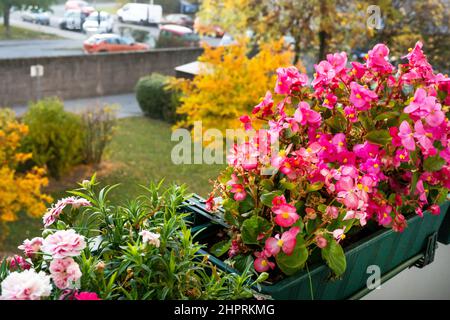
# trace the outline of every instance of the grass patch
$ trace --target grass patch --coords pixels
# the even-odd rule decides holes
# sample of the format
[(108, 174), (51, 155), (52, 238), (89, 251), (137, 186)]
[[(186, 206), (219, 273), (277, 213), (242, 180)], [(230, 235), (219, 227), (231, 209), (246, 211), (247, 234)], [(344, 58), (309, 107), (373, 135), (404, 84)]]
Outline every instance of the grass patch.
[(29, 40), (33, 39), (34, 40), (48, 40), (61, 39), (58, 36), (51, 34), (35, 31), (30, 30), (12, 26), (10, 28), (10, 35), (8, 38), (6, 35), (5, 27), (2, 25), (0, 25), (0, 40)]
[[(139, 185), (146, 185), (151, 181), (156, 181), (165, 178), (165, 183), (187, 184), (189, 191), (205, 196), (211, 191), (212, 187), (209, 181), (217, 177), (220, 171), (225, 168), (225, 165), (176, 165), (171, 162), (171, 151), (176, 142), (171, 142), (171, 130), (170, 125), (164, 122), (141, 117), (119, 119), (117, 130), (112, 142), (106, 151), (105, 161), (108, 165), (97, 169), (98, 181), (103, 185), (120, 183), (119, 187), (109, 195), (112, 202), (121, 203), (135, 197), (144, 191)], [(33, 219), (21, 213), (19, 221), (9, 224), (10, 232), (8, 237), (0, 247), (0, 251), (13, 252), (17, 251), (17, 247), (26, 237), (30, 238), (39, 235), (42, 226), (41, 219)], [(58, 189), (51, 192), (55, 200), (65, 195), (65, 190), (77, 187), (75, 181), (65, 183), (58, 182)], [(78, 174), (75, 179), (79, 181), (89, 176), (95, 169), (89, 172)]]

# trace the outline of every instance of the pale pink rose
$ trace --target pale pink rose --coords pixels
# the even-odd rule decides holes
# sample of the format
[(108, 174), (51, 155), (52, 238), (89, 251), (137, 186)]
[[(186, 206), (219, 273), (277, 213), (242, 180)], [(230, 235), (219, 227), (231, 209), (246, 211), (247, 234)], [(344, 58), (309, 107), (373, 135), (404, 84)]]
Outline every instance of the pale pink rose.
[(55, 259), (60, 259), (68, 257), (78, 256), (82, 250), (86, 247), (86, 244), (83, 236), (79, 235), (72, 229), (68, 230), (61, 230), (49, 236), (45, 239), (41, 248), (42, 252), (51, 255)]
[(160, 234), (151, 232), (147, 230), (143, 230), (138, 234), (142, 236), (142, 239), (143, 243), (147, 243), (156, 247), (158, 247), (160, 246), (160, 242), (159, 237), (160, 239)]
[(33, 257), (35, 253), (39, 252), (44, 239), (40, 237), (36, 237), (30, 240), (28, 239), (24, 240), (23, 244), (19, 246), (18, 245), (18, 249), (23, 250), (26, 256), (31, 258), (32, 257)]
[(75, 286), (75, 282), (81, 278), (82, 274), (78, 265), (73, 258), (68, 257), (63, 259), (54, 259), (50, 264), (49, 270), (50, 270), (52, 280), (59, 289), (74, 288)]
[(13, 272), (6, 277), (1, 284), (1, 289), (2, 295), (0, 296), (0, 300), (38, 300), (43, 297), (48, 297), (51, 293), (52, 287), (50, 283), (50, 277), (43, 272), (36, 273), (36, 271), (32, 269), (21, 272)]

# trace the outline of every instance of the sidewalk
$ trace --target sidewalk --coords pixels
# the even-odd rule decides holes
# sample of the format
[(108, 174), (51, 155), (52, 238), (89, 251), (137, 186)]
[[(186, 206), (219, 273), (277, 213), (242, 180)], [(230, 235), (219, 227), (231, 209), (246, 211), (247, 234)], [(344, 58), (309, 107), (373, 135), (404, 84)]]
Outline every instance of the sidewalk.
[[(136, 100), (134, 92), (128, 94), (114, 95), (108, 96), (88, 98), (69, 100), (64, 100), (64, 106), (66, 110), (77, 113), (83, 111), (86, 107), (93, 106), (111, 105), (116, 104), (119, 108), (117, 114), (118, 118), (122, 118), (136, 116), (142, 116), (143, 114)], [(27, 105), (18, 105), (12, 107), (18, 116), (22, 115), (27, 109)]]

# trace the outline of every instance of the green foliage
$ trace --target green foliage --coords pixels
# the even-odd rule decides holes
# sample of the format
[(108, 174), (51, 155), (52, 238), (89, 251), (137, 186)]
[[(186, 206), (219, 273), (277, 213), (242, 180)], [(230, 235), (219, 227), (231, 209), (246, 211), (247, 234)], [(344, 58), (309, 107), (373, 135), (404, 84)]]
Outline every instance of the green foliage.
[(325, 248), (322, 249), (322, 257), (326, 262), (335, 275), (340, 276), (345, 272), (346, 268), (346, 258), (343, 250), (341, 246), (335, 241), (333, 239), (329, 239), (328, 244)]
[(33, 154), (33, 161), (40, 166), (46, 165), (51, 176), (58, 178), (72, 166), (81, 162), (83, 158), (82, 146), (83, 148), (84, 135), (82, 122), (79, 116), (64, 110), (62, 101), (56, 98), (49, 98), (30, 104), (29, 108), (24, 117), (24, 122), (29, 128), (29, 134), (24, 143), (25, 149)]
[(297, 240), (296, 245), (292, 254), (288, 255), (281, 251), (276, 257), (277, 264), (280, 269), (287, 275), (292, 275), (303, 269), (304, 265), (308, 258), (308, 250), (306, 246), (305, 240), (301, 234), (297, 235)]
[[(109, 194), (116, 186), (99, 188), (94, 175), (90, 181), (83, 182), (78, 189), (68, 192), (91, 202), (91, 206), (66, 210), (55, 224), (43, 232), (44, 237), (58, 229), (74, 229), (85, 238), (88, 245), (75, 260), (82, 274), (80, 281), (79, 290), (97, 293), (101, 299), (151, 300), (182, 299), (244, 299), (253, 297), (252, 287), (265, 279), (263, 275), (252, 281), (251, 263), (247, 264), (242, 274), (226, 274), (216, 269), (199, 250), (203, 247), (195, 242), (185, 219), (188, 214), (182, 212), (183, 203), (188, 197), (185, 187), (173, 185), (167, 188), (162, 188), (162, 182), (149, 184), (142, 195), (121, 205), (112, 204), (109, 199)], [(42, 263), (44, 258), (39, 255), (33, 259), (33, 267), (37, 271), (49, 272), (47, 263)], [(151, 232), (159, 235), (159, 244), (145, 242), (141, 234), (143, 230)], [(0, 263), (0, 282), (9, 274)], [(62, 291), (54, 289), (50, 299), (59, 299)]]
[(253, 216), (245, 221), (242, 225), (241, 232), (242, 239), (245, 244), (258, 244), (259, 242), (258, 237), (261, 233), (265, 233), (270, 229), (271, 225), (267, 220), (259, 216)]
[(168, 122), (176, 122), (176, 109), (178, 105), (178, 98), (179, 94), (174, 89), (168, 88), (168, 83), (169, 77), (154, 72), (152, 75), (141, 78), (138, 82), (135, 89), (136, 93), (136, 98), (142, 111), (143, 111), (146, 116), (157, 119), (163, 119)]

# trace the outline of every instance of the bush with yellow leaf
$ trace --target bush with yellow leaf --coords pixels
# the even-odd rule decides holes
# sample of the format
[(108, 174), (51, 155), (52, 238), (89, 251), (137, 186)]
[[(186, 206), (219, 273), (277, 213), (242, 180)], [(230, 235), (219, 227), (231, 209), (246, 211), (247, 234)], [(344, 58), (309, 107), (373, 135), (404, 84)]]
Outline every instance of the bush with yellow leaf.
[(28, 133), (28, 127), (20, 123), (16, 120), (13, 112), (7, 109), (1, 109), (0, 112), (0, 240), (6, 236), (7, 232), (6, 223), (14, 221), (18, 218), (17, 213), (22, 210), (26, 211), (29, 215), (37, 217), (43, 214), (46, 210), (46, 204), (52, 201), (51, 197), (41, 192), (41, 189), (48, 184), (44, 169), (36, 167), (26, 170), (24, 165), (26, 161), (32, 158), (32, 154), (19, 152), (22, 140)]
[(278, 67), (284, 67), (290, 65), (293, 59), (293, 53), (285, 49), (283, 40), (260, 44), (257, 54), (250, 58), (251, 49), (248, 45), (248, 41), (241, 39), (235, 45), (216, 47), (205, 47), (205, 51), (199, 59), (200, 65), (200, 74), (195, 76), (193, 80), (180, 80), (174, 85), (182, 90), (181, 104), (176, 111), (183, 116), (183, 120), (177, 122), (176, 127), (192, 128), (195, 121), (202, 121), (202, 129), (216, 128), (222, 131), (239, 127), (239, 116), (245, 113), (249, 113), (258, 102), (260, 97), (265, 95), (267, 88), (275, 86), (276, 76), (274, 70)]

